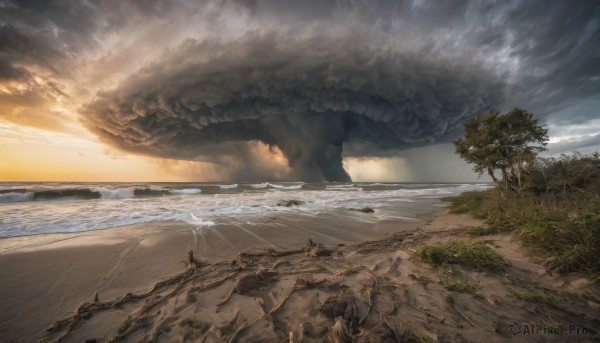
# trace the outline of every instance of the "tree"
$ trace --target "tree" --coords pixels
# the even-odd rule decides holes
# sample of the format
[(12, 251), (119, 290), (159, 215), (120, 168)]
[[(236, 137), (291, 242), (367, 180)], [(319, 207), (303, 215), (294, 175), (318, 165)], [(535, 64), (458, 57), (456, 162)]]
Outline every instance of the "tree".
[[(513, 108), (512, 110), (502, 115), (495, 109), (491, 109), (487, 114), (473, 118), (464, 124), (465, 137), (453, 141), (456, 153), (467, 162), (474, 164), (473, 170), (478, 172), (480, 176), (486, 171), (499, 188), (521, 190), (521, 175), (527, 163), (533, 162), (539, 152), (544, 151), (548, 140), (547, 130), (534, 119), (532, 114), (523, 109)], [(502, 177), (501, 181), (494, 175), (495, 170), (500, 170)], [(530, 145), (536, 143), (540, 145)]]

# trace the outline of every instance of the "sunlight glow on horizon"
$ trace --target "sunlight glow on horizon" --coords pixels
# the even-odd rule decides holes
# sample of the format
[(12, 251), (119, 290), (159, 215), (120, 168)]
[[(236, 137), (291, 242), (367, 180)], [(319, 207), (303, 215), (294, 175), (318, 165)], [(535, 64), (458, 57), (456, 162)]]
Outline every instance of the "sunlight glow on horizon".
[(2, 159), (0, 166), (0, 181), (95, 181), (99, 182), (120, 181), (186, 181), (179, 176), (168, 174), (149, 158), (113, 153), (100, 143), (92, 140), (88, 137), (82, 138), (67, 134), (18, 125), (6, 122), (0, 122), (0, 155)]
[[(201, 182), (232, 181), (219, 179), (219, 175), (223, 175), (209, 163), (154, 158), (128, 154), (108, 148), (82, 128), (80, 133), (83, 137), (0, 121), (0, 155), (2, 159), (0, 166), (0, 182), (142, 182)], [(398, 176), (407, 175), (406, 167), (398, 169), (404, 162), (399, 159), (365, 158), (344, 158), (344, 165), (354, 181), (401, 181)], [(263, 163), (270, 164), (274, 168), (286, 169), (287, 160), (277, 147), (269, 149), (264, 143), (257, 143), (252, 149), (254, 154), (263, 158)]]
[[(80, 133), (83, 137), (0, 121), (0, 155), (2, 159), (0, 166), (0, 182), (119, 182), (199, 182), (228, 181), (232, 180), (219, 180), (218, 176), (222, 174), (208, 163), (154, 158), (128, 154), (108, 148), (81, 128)], [(386, 181), (402, 181), (410, 174), (401, 158), (350, 158), (344, 158), (344, 165), (354, 182)], [(270, 150), (261, 142), (252, 149), (255, 154), (263, 156), (265, 163), (269, 163), (278, 168), (286, 168), (287, 161), (279, 149)]]

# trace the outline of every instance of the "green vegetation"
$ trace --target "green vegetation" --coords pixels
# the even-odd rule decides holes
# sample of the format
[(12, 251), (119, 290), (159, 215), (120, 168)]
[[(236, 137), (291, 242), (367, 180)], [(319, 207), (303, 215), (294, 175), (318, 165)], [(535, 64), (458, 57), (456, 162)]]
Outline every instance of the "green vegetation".
[(487, 218), (487, 214), (481, 206), (481, 203), (486, 200), (487, 195), (482, 192), (464, 192), (460, 196), (443, 198), (442, 200), (446, 201), (451, 203), (451, 208), (449, 212), (459, 214), (470, 214), (476, 218), (483, 219)]
[(467, 227), (465, 231), (469, 236), (474, 237), (482, 236), (486, 235), (495, 234), (499, 232), (494, 228), (488, 227), (476, 227), (472, 226), (474, 227)]
[(447, 289), (452, 292), (474, 294), (477, 290), (470, 284), (467, 279), (456, 274), (456, 271), (449, 265), (444, 265), (439, 268), (439, 283)]
[(452, 292), (461, 293), (465, 293), (474, 294), (476, 290), (468, 281), (467, 279), (461, 276), (457, 275), (456, 271), (449, 265), (449, 264), (445, 263), (441, 265), (437, 265), (439, 273), (438, 279), (433, 279), (429, 277), (422, 275), (410, 274), (408, 275), (411, 279), (420, 283), (426, 286), (427, 285), (434, 282), (439, 284), (443, 286), (447, 289)]
[(417, 255), (423, 260), (435, 266), (440, 266), (454, 264), (458, 264), (472, 270), (485, 270), (496, 271), (501, 269), (506, 264), (502, 257), (489, 247), (486, 242), (467, 242), (459, 240), (449, 240), (451, 241), (437, 243), (430, 246), (424, 246), (419, 249)]
[(594, 302), (598, 304), (600, 304), (600, 295), (588, 292), (584, 292), (582, 293), (576, 293), (575, 296), (580, 297), (580, 298), (585, 300)]
[(521, 300), (527, 301), (532, 303), (541, 304), (552, 304), (554, 300), (553, 296), (548, 295), (535, 293), (525, 290), (518, 290), (513, 287), (507, 286), (507, 288), (512, 295)]
[(589, 188), (597, 187), (600, 180), (600, 154), (597, 152), (586, 156), (576, 152), (570, 155), (563, 154), (558, 158), (554, 158), (538, 159), (527, 166), (526, 173), (526, 177), (523, 185), (524, 189), (538, 195), (546, 193), (556, 194), (570, 192), (585, 191)]
[[(523, 168), (529, 163), (534, 161), (538, 153), (545, 150), (548, 138), (546, 129), (538, 124), (531, 113), (519, 108), (515, 108), (502, 115), (495, 109), (490, 110), (487, 114), (473, 118), (464, 124), (465, 137), (454, 140), (455, 151), (462, 159), (474, 165), (473, 170), (481, 175), (486, 171), (501, 189), (507, 189), (520, 190), (522, 186), (522, 180)], [(498, 179), (494, 173), (495, 170), (500, 170), (502, 179)], [(528, 145), (535, 142), (540, 145)]]
[[(496, 189), (480, 192), (468, 192), (456, 197), (448, 199), (453, 213), (467, 213), (487, 221), (489, 228), (468, 228), (467, 233), (473, 237), (504, 231), (514, 230), (515, 235), (531, 252), (549, 257), (548, 268), (561, 272), (584, 271), (600, 274), (600, 154), (583, 155), (576, 153), (555, 158), (538, 158), (537, 153), (543, 151), (548, 139), (547, 130), (538, 124), (531, 114), (524, 110), (516, 108), (503, 115), (492, 109), (485, 115), (476, 117), (465, 123), (465, 137), (453, 141), (456, 151), (461, 158), (474, 165), (473, 169), (481, 175), (486, 171), (496, 183)], [(501, 180), (494, 175), (494, 170), (501, 170)]]
[(407, 326), (400, 338), (402, 342), (421, 343), (425, 343), (429, 341), (429, 339), (422, 333), (416, 330), (413, 327)]
[(467, 213), (479, 218), (485, 218), (488, 224), (487, 232), (513, 231), (515, 235), (532, 253), (550, 258), (547, 267), (553, 270), (562, 272), (581, 271), (600, 273), (600, 157), (596, 154), (588, 156), (576, 154), (555, 159), (541, 159), (527, 168), (523, 177), (524, 190), (520, 192), (493, 189), (482, 192), (466, 192), (457, 197), (447, 199), (451, 204), (451, 213)]
[(450, 291), (460, 293), (465, 293), (474, 294), (476, 290), (473, 286), (469, 284), (467, 280), (463, 278), (453, 278), (448, 277), (440, 279), (440, 284)]
[(407, 275), (413, 280), (423, 284), (426, 285), (431, 282), (434, 281), (430, 278), (426, 276), (411, 274)]

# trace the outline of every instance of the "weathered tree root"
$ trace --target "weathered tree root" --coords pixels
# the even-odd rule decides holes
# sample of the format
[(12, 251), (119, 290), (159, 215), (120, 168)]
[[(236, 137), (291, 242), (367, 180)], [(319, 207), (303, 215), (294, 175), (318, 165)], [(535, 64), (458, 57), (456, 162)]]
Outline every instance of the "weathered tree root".
[[(290, 337), (290, 329), (276, 317), (296, 292), (306, 289), (315, 289), (319, 291), (339, 292), (339, 295), (328, 298), (318, 311), (333, 322), (327, 334), (331, 342), (359, 341), (369, 341), (367, 336), (373, 337), (382, 332), (393, 341), (402, 337), (397, 328), (390, 324), (385, 314), (376, 307), (375, 300), (379, 287), (402, 288), (400, 284), (382, 283), (377, 273), (368, 268), (361, 266), (351, 268), (331, 259), (321, 259), (318, 253), (311, 253), (319, 244), (309, 240), (305, 249), (278, 252), (271, 248), (259, 253), (240, 253), (234, 263), (225, 262), (202, 266), (189, 251), (185, 261), (186, 269), (182, 272), (155, 284), (150, 291), (140, 294), (127, 293), (123, 297), (107, 302), (101, 302), (95, 293), (93, 302), (81, 304), (72, 317), (57, 321), (48, 329), (48, 333), (57, 333), (62, 331), (59, 341), (67, 337), (84, 321), (90, 318), (93, 313), (119, 307), (131, 302), (148, 299), (142, 306), (130, 315), (110, 342), (118, 342), (126, 340), (137, 332), (155, 324), (158, 313), (153, 310), (175, 297), (185, 293), (204, 292), (221, 286), (229, 280), (237, 277), (227, 296), (216, 305), (217, 309), (228, 302), (234, 294), (264, 297), (264, 293), (256, 291), (270, 286), (272, 281), (282, 276), (298, 275), (293, 286), (286, 295), (269, 309), (262, 307), (263, 315), (240, 326), (232, 334), (221, 337), (232, 342), (240, 340), (253, 324), (262, 319), (273, 322), (273, 329), (282, 339)], [(364, 291), (354, 291), (346, 285), (332, 281), (339, 277), (353, 274), (366, 271), (373, 278), (365, 300)], [(309, 257), (291, 265), (287, 260), (277, 258), (304, 253)], [(326, 278), (318, 280), (305, 279), (302, 275), (327, 274)], [(358, 300), (367, 306), (357, 307)], [(379, 319), (370, 315), (379, 314)], [(286, 267), (275, 268), (287, 263)], [(231, 327), (229, 333), (235, 328)], [(303, 335), (301, 330), (299, 337)]]
[(241, 294), (247, 294), (254, 290), (265, 286), (269, 284), (269, 282), (275, 278), (278, 273), (262, 269), (243, 276), (237, 279), (233, 287), (228, 294), (225, 299), (215, 305), (218, 307), (225, 304), (231, 297), (234, 293)]
[[(169, 293), (153, 302), (144, 305), (140, 311), (139, 310), (140, 315), (138, 320), (134, 320), (132, 325), (124, 332), (114, 337), (110, 342), (116, 342), (121, 341), (136, 331), (149, 325), (148, 316), (150, 310), (160, 304), (181, 293), (185, 284), (191, 280), (183, 280)], [(227, 280), (236, 275), (236, 273), (230, 273), (225, 277), (200, 287), (193, 287), (188, 289), (188, 291), (197, 291), (195, 292), (205, 291), (217, 287)]]
[(358, 315), (358, 310), (355, 297), (353, 293), (344, 293), (337, 296), (329, 297), (319, 309), (319, 311), (329, 318), (334, 321), (334, 325), (329, 329), (329, 338), (331, 342), (341, 342), (339, 343), (351, 342), (354, 335), (358, 333), (359, 323), (360, 319)]
[(80, 324), (91, 317), (93, 313), (112, 308), (116, 308), (121, 306), (126, 303), (141, 299), (146, 298), (159, 292), (171, 285), (192, 279), (196, 274), (196, 264), (192, 253), (188, 252), (187, 266), (185, 271), (155, 284), (153, 288), (148, 292), (137, 295), (129, 293), (122, 297), (113, 301), (105, 302), (99, 302), (97, 292), (92, 303), (85, 303), (79, 306), (72, 317), (54, 322), (46, 331), (50, 333), (58, 332), (66, 327), (66, 331), (56, 340), (60, 342), (69, 335)]
[[(45, 331), (49, 333), (56, 333), (64, 329), (66, 331), (57, 339), (58, 343), (69, 336), (76, 327), (91, 317), (93, 313), (113, 308), (117, 308), (127, 303), (147, 298), (164, 291), (171, 286), (176, 285), (171, 291), (155, 300), (146, 304), (139, 310), (138, 315), (128, 318), (128, 323), (120, 333), (112, 338), (111, 342), (122, 341), (133, 333), (150, 324), (148, 314), (150, 310), (180, 293), (186, 284), (199, 278), (196, 270), (202, 264), (194, 258), (193, 251), (188, 251), (186, 259), (181, 262), (186, 262), (186, 269), (182, 272), (155, 284), (150, 291), (140, 294), (127, 293), (123, 297), (107, 302), (100, 302), (97, 292), (94, 296), (93, 302), (80, 305), (72, 317), (56, 321)], [(217, 305), (222, 305), (230, 298), (233, 293), (246, 294), (265, 285), (276, 276), (276, 272), (261, 269), (238, 279), (227, 298)], [(273, 258), (303, 253), (303, 250), (276, 251), (272, 249), (267, 249), (262, 253), (251, 253), (243, 252), (238, 255), (240, 260), (250, 260), (264, 258)], [(189, 287), (188, 292), (202, 292), (219, 286), (236, 275), (245, 268), (238, 269), (224, 277), (201, 286)], [(317, 272), (315, 270), (301, 271), (307, 273)]]
[(230, 343), (238, 342), (238, 336), (255, 323), (259, 321), (264, 318), (265, 318), (265, 314), (264, 314), (259, 317), (251, 321), (246, 323), (242, 326), (238, 327), (234, 333), (228, 341)]
[(317, 288), (322, 289), (326, 289), (347, 290), (347, 286), (336, 284), (338, 283), (332, 283), (326, 280), (314, 281), (297, 278), (295, 281), (293, 286), (289, 293), (275, 306), (268, 312), (269, 316), (273, 314), (283, 307), (295, 291), (306, 289), (313, 289)]

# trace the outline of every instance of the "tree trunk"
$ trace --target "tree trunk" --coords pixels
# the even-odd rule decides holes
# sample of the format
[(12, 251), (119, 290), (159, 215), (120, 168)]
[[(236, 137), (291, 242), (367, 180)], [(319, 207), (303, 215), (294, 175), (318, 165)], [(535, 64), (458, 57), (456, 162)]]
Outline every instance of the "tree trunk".
[(522, 173), (522, 165), (519, 163), (517, 163), (513, 168), (513, 173), (515, 178), (516, 184), (515, 188), (517, 192), (521, 193), (522, 189), (522, 181), (521, 177)]
[(506, 167), (501, 167), (502, 177), (503, 189), (507, 189), (508, 187), (508, 178), (506, 170)]
[(488, 173), (498, 187), (499, 185), (500, 187), (499, 180), (495, 177), (493, 168), (492, 167), (488, 167), (487, 169)]

